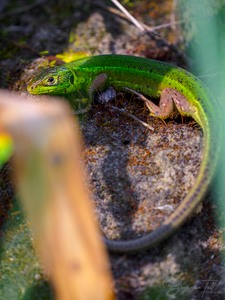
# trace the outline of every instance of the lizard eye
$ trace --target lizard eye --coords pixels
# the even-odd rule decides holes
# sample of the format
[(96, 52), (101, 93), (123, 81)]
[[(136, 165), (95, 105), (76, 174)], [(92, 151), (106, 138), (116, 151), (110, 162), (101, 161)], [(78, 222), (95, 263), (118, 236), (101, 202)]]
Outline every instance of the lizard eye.
[(55, 80), (54, 77), (49, 77), (47, 80), (47, 81), (49, 84), (53, 84)]

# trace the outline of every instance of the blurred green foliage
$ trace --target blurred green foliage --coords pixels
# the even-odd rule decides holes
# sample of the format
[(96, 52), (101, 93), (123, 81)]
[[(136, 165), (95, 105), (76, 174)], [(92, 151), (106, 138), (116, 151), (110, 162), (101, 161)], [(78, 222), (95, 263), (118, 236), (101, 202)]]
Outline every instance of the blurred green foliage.
[(27, 222), (24, 217), (20, 206), (17, 200), (14, 200), (12, 209), (8, 213), (7, 221), (2, 229), (1, 228), (2, 233), (0, 237), (0, 299), (9, 300), (49, 300), (53, 299), (51, 288), (44, 277), (39, 265), (38, 260), (32, 245), (32, 235), (28, 226)]

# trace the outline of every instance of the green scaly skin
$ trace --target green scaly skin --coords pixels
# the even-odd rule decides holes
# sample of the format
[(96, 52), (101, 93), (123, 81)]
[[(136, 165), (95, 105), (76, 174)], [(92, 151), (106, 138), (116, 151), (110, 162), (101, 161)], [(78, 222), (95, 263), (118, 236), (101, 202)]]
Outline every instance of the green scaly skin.
[[(96, 90), (105, 88), (111, 86), (118, 90), (124, 90), (124, 88), (128, 88), (152, 98), (160, 97), (162, 91), (169, 88), (174, 90), (181, 94), (185, 97), (188, 106), (188, 110), (178, 108), (179, 112), (184, 116), (190, 116), (201, 126), (204, 134), (204, 140), (203, 157), (199, 172), (194, 185), (188, 194), (178, 207), (162, 225), (154, 231), (147, 234), (141, 237), (125, 241), (104, 239), (109, 250), (116, 252), (133, 252), (146, 249), (154, 246), (169, 236), (183, 224), (196, 208), (206, 194), (214, 174), (219, 154), (220, 142), (220, 131), (218, 119), (219, 115), (219, 111), (217, 103), (204, 84), (190, 73), (178, 67), (162, 62), (138, 57), (119, 55), (101, 55), (81, 59), (61, 66), (46, 70), (36, 76), (28, 86), (27, 90), (32, 94), (51, 94), (58, 95), (69, 94), (79, 90), (85, 90), (89, 96), (90, 101), (92, 101)], [(159, 117), (156, 112), (152, 110), (150, 114)], [(162, 118), (168, 118), (169, 114)]]

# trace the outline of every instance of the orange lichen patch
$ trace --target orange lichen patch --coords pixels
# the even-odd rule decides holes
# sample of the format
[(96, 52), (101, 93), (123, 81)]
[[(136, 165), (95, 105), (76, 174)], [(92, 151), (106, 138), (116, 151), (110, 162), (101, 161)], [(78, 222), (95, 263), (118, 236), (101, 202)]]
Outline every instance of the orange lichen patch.
[(149, 164), (149, 160), (152, 152), (147, 149), (145, 149), (140, 146), (139, 145), (138, 150), (136, 149), (135, 155), (131, 150), (128, 161), (128, 166), (148, 166)]
[[(171, 12), (172, 8), (172, 1), (170, 0), (167, 1), (163, 0), (156, 1), (152, 1), (144, 0), (146, 1), (142, 1), (141, 6), (138, 0), (135, 6), (135, 4), (134, 3), (132, 10), (134, 12), (135, 16), (139, 16), (139, 15), (143, 18), (147, 18), (148, 15), (151, 19), (161, 20), (163, 18), (165, 21), (166, 16), (169, 16)], [(149, 14), (146, 16), (147, 12)]]
[(97, 159), (93, 156), (96, 156), (97, 153), (95, 149), (88, 148), (86, 149), (82, 152), (82, 157), (84, 160), (86, 164), (88, 160), (90, 162), (95, 162), (96, 160)]
[[(159, 1), (151, 1), (148, 6), (149, 14), (149, 15), (151, 18), (159, 20), (159, 19), (164, 18), (165, 21), (165, 15), (169, 16), (171, 12), (172, 1), (167, 1), (161, 0)], [(162, 9), (159, 9), (159, 5), (160, 7)]]
[(87, 146), (82, 152), (82, 157), (87, 165), (87, 163), (93, 163), (97, 162), (98, 159), (100, 155), (101, 156), (107, 155), (107, 154), (109, 150), (103, 146), (99, 146), (98, 149), (97, 149), (93, 147), (89, 147)]

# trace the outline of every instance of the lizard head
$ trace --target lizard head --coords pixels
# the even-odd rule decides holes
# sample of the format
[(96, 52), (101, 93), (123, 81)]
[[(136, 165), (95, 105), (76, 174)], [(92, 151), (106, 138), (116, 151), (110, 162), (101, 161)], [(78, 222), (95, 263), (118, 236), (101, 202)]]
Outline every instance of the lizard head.
[(70, 71), (67, 67), (61, 66), (59, 67), (55, 67), (43, 70), (40, 72), (36, 74), (36, 75), (27, 86), (27, 91), (31, 94), (53, 94), (51, 95), (65, 94), (70, 93), (74, 87), (73, 86), (74, 79), (74, 75), (71, 70)]

